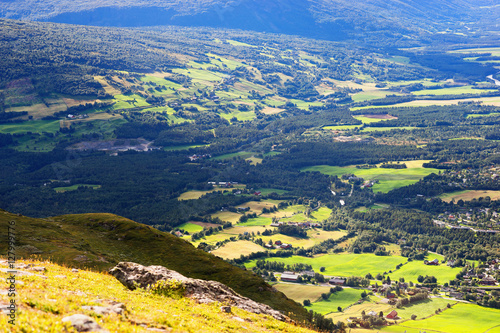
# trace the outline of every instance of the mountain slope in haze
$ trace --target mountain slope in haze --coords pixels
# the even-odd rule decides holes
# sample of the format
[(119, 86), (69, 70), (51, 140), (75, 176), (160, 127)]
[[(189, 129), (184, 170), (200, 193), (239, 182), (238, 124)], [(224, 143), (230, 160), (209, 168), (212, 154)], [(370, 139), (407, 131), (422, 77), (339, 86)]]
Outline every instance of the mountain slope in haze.
[(358, 30), (368, 31), (413, 32), (429, 31), (433, 32), (463, 27), (466, 31), (479, 25), (483, 25), (496, 30), (496, 20), (500, 14), (500, 8), (496, 0), (450, 0), (363, 0), (352, 2), (340, 0), (279, 0), (275, 1), (257, 0), (209, 0), (201, 1), (159, 0), (117, 1), (113, 0), (93, 1), (76, 0), (72, 1), (51, 0), (43, 1), (14, 1), (0, 2), (0, 16), (15, 19), (44, 20), (63, 23), (114, 26), (140, 26), (163, 25), (204, 26), (230, 28), (301, 35), (311, 37), (333, 39), (341, 39)]
[[(227, 285), (242, 295), (258, 302), (266, 304), (287, 314), (293, 319), (303, 321), (306, 317), (305, 309), (268, 285), (265, 281), (251, 272), (240, 269), (208, 253), (194, 248), (191, 244), (172, 235), (122, 217), (110, 214), (92, 214), (66, 215), (44, 219), (29, 218), (0, 210), (0, 238), (7, 239), (8, 226), (12, 224), (16, 239), (16, 257), (25, 258), (34, 255), (38, 258), (45, 259), (72, 267), (85, 267), (97, 270), (107, 270), (121, 261), (132, 261), (146, 266), (153, 265), (160, 265), (192, 278), (217, 281)], [(7, 254), (7, 242), (0, 242), (0, 253)]]

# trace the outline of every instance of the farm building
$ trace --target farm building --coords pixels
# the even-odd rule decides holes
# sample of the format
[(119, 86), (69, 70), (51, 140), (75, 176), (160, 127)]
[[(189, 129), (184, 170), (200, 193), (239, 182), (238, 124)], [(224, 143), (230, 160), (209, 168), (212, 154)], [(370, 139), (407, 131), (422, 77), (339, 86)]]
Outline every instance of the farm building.
[(298, 280), (298, 275), (286, 273), (283, 273), (281, 276), (281, 281), (288, 282), (297, 282)]
[(333, 278), (329, 280), (329, 284), (338, 285), (344, 285), (345, 281), (344, 279), (337, 278)]
[(395, 310), (391, 311), (386, 317), (388, 319), (396, 319), (398, 314), (397, 313)]
[(437, 259), (435, 259), (431, 261), (426, 261), (428, 260), (424, 261), (425, 266), (426, 265), (439, 265), (439, 260)]

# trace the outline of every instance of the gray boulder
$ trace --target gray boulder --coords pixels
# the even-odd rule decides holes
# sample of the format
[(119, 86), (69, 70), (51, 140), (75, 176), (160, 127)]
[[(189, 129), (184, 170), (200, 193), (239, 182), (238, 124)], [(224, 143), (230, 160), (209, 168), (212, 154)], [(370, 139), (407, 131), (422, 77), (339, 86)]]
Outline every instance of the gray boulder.
[(103, 333), (108, 331), (104, 329), (96, 322), (90, 317), (82, 314), (74, 314), (74, 315), (63, 318), (61, 322), (68, 322), (79, 332), (99, 332)]
[(254, 301), (248, 298), (241, 296), (229, 287), (219, 282), (188, 278), (175, 271), (166, 268), (162, 266), (145, 266), (130, 262), (121, 262), (110, 270), (110, 274), (116, 277), (123, 285), (132, 290), (138, 286), (146, 289), (157, 282), (163, 280), (176, 280), (182, 283), (185, 289), (185, 297), (193, 298), (200, 303), (206, 303), (219, 302), (245, 310), (254, 313), (268, 315), (283, 321), (288, 320), (288, 317), (266, 305)]

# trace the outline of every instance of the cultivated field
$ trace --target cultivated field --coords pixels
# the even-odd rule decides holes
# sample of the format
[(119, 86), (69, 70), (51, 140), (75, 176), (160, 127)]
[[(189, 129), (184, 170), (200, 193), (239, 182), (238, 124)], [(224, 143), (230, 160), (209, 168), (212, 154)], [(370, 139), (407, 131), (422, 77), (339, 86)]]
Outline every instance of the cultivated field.
[(445, 193), (439, 196), (443, 201), (450, 202), (453, 200), (456, 202), (459, 200), (470, 201), (482, 197), (484, 198), (488, 196), (492, 200), (496, 200), (500, 199), (500, 191), (488, 190), (463, 190), (465, 191), (460, 191), (449, 193)]
[(432, 173), (438, 173), (440, 170), (429, 168), (423, 168), (422, 164), (429, 161), (423, 160), (418, 160), (416, 161), (400, 161), (407, 165), (407, 169), (370, 168), (372, 169), (358, 169), (354, 166), (342, 167), (322, 165), (308, 167), (301, 170), (302, 171), (318, 171), (328, 175), (340, 176), (344, 174), (349, 174), (351, 173), (366, 180), (377, 180), (380, 182), (373, 186), (373, 191), (386, 193), (393, 189), (413, 184), (422, 178)]
[(309, 310), (320, 313), (324, 315), (334, 312), (338, 312), (338, 308), (339, 306), (343, 309), (355, 303), (361, 299), (361, 294), (364, 290), (348, 288), (344, 288), (342, 291), (338, 291), (334, 293), (326, 300), (320, 299), (319, 301), (312, 303), (310, 307), (305, 307)]
[(97, 189), (101, 188), (101, 185), (97, 185), (81, 184), (76, 184), (71, 186), (65, 187), (58, 187), (54, 188), (55, 191), (59, 193), (63, 193), (65, 192), (78, 190), (79, 187), (83, 187), (88, 188)]
[(330, 287), (310, 285), (299, 284), (283, 283), (279, 283), (272, 286), (285, 294), (289, 298), (293, 299), (293, 300), (302, 304), (303, 301), (307, 299), (313, 302), (319, 299), (322, 293), (329, 293)]
[[(291, 265), (298, 263), (310, 264), (314, 270), (319, 272), (321, 267), (325, 267), (325, 271), (323, 274), (330, 276), (364, 276), (369, 273), (373, 275), (390, 271), (395, 269), (396, 265), (406, 262), (407, 258), (396, 256), (376, 256), (373, 254), (327, 254), (311, 258), (296, 256), (285, 258), (268, 258), (267, 261), (276, 261)], [(255, 266), (256, 260), (252, 260), (245, 265), (248, 269)], [(279, 238), (273, 237), (277, 240)]]
[(440, 314), (424, 320), (406, 321), (400, 325), (382, 328), (381, 332), (397, 332), (418, 333), (423, 331), (432, 332), (461, 333), (481, 333), (485, 332), (492, 333), (496, 333), (500, 332), (500, 310), (496, 309), (481, 307), (477, 305), (460, 303), (445, 311)]
[(228, 242), (222, 247), (216, 250), (212, 251), (212, 255), (213, 254), (220, 257), (226, 259), (233, 259), (238, 258), (242, 255), (248, 255), (254, 252), (258, 252), (265, 251), (265, 248), (258, 245), (252, 242), (241, 240), (243, 241), (232, 242)]

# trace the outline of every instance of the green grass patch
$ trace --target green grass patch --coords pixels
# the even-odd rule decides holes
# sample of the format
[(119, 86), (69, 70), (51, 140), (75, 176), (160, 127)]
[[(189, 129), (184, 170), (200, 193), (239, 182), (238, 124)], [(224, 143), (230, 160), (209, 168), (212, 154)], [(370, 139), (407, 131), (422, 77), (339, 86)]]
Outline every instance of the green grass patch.
[(493, 92), (497, 90), (474, 89), (473, 90), (473, 86), (468, 85), (470, 86), (465, 86), (448, 88), (436, 89), (426, 90), (414, 91), (413, 94), (418, 96), (423, 95), (432, 95), (436, 96), (449, 95), (472, 94), (479, 94), (489, 92)]
[[(441, 264), (437, 266), (427, 265), (424, 264), (423, 261), (411, 261), (404, 265), (398, 270), (392, 273), (388, 273), (392, 280), (399, 280), (402, 276), (406, 282), (413, 281), (411, 282), (417, 283), (418, 276), (435, 276), (438, 282), (442, 284), (451, 280), (455, 279), (457, 273), (461, 272), (461, 268), (451, 268), (445, 264)], [(432, 254), (428, 256), (429, 261), (435, 258), (442, 259), (442, 257)]]
[(374, 123), (387, 120), (388, 119), (383, 119), (371, 118), (364, 116), (360, 115), (358, 116), (353, 116), (353, 118), (354, 118), (361, 121), (363, 124), (367, 124)]
[(36, 120), (34, 121), (27, 121), (19, 123), (4, 124), (0, 124), (0, 133), (7, 134), (22, 134), (30, 132), (35, 133), (40, 133), (45, 132), (52, 133), (59, 132), (60, 124), (59, 120)]
[(97, 185), (81, 184), (76, 184), (71, 186), (65, 187), (58, 187), (54, 188), (55, 191), (59, 193), (63, 193), (65, 192), (79, 190), (77, 189), (81, 187), (88, 188), (97, 189), (101, 188), (101, 185)]
[(320, 313), (324, 315), (334, 312), (339, 312), (337, 308), (340, 306), (343, 309), (355, 303), (361, 299), (361, 294), (363, 290), (348, 288), (344, 288), (343, 290), (334, 293), (326, 300), (321, 299), (318, 301), (311, 304), (312, 305), (305, 308), (308, 310), (312, 310), (315, 312)]
[(400, 130), (412, 130), (418, 128), (416, 127), (412, 127), (408, 126), (406, 127), (366, 127), (361, 130), (361, 132), (377, 132), (381, 131)]
[(484, 333), (482, 332), (496, 333), (500, 332), (500, 326), (499, 322), (500, 314), (500, 310), (497, 309), (487, 308), (472, 304), (464, 304), (460, 303), (445, 311), (440, 314), (424, 320), (406, 321), (400, 325), (383, 328), (383, 332), (405, 332), (409, 333), (425, 331), (430, 332), (465, 333)]
[(276, 193), (280, 195), (285, 194), (289, 191), (279, 189), (269, 188), (258, 188), (260, 189), (256, 189), (255, 192), (260, 191), (261, 193), (261, 195), (268, 195), (272, 193)]
[(224, 160), (231, 159), (235, 157), (240, 157), (244, 159), (250, 158), (251, 157), (255, 155), (257, 153), (252, 152), (243, 151), (239, 152), (221, 155), (211, 158), (215, 160)]
[(248, 47), (257, 48), (258, 46), (253, 45), (242, 42), (236, 41), (237, 40), (233, 40), (227, 39), (226, 42), (234, 46), (243, 46)]
[(195, 233), (203, 230), (203, 227), (199, 225), (187, 222), (176, 227), (190, 233)]
[[(325, 272), (322, 274), (333, 276), (364, 276), (369, 273), (373, 275), (395, 269), (398, 264), (406, 262), (408, 259), (400, 256), (376, 256), (373, 254), (328, 254), (312, 258), (308, 258), (299, 256), (294, 256), (286, 258), (269, 258), (266, 260), (281, 262), (291, 265), (298, 263), (310, 264), (314, 270), (319, 272), (321, 267), (325, 267)], [(255, 266), (257, 260), (253, 260), (244, 265), (249, 269)], [(273, 235), (273, 239), (279, 239), (279, 235)]]
[(344, 167), (321, 165), (308, 167), (301, 170), (302, 171), (318, 171), (325, 174), (335, 176), (340, 176), (344, 174), (353, 174), (366, 180), (378, 180), (379, 182), (373, 186), (373, 191), (385, 193), (393, 189), (413, 184), (424, 177), (432, 173), (438, 174), (439, 170), (430, 168), (423, 168), (422, 164), (428, 161), (419, 160), (421, 161), (404, 161), (407, 165), (407, 169), (390, 169), (382, 168), (358, 169), (353, 166)]
[(126, 95), (121, 94), (119, 95), (115, 95), (114, 98), (116, 102), (113, 106), (113, 110), (129, 109), (131, 108), (138, 107), (149, 106), (150, 104), (146, 102), (144, 98), (136, 94)]
[(468, 113), (467, 118), (486, 117), (495, 116), (500, 116), (500, 113), (496, 112), (492, 113), (486, 114), (469, 114)]
[(187, 145), (173, 146), (165, 147), (164, 149), (165, 151), (169, 151), (186, 150), (196, 148), (209, 146), (208, 144), (206, 145)]
[(258, 217), (256, 218), (252, 218), (247, 221), (248, 222), (242, 223), (238, 223), (239, 226), (268, 226), (272, 223), (272, 219), (267, 217)]
[(455, 302), (453, 301), (440, 298), (429, 298), (429, 299), (406, 306), (403, 308), (395, 310), (398, 312), (398, 316), (404, 319), (410, 319), (413, 314), (417, 315), (417, 319), (421, 319), (434, 314), (436, 310), (441, 309), (441, 310), (446, 308), (447, 304), (452, 304)]
[(337, 125), (333, 126), (325, 126), (321, 129), (327, 130), (340, 131), (352, 130), (356, 128), (360, 128), (363, 126), (361, 125)]

